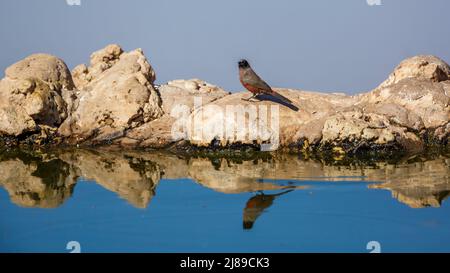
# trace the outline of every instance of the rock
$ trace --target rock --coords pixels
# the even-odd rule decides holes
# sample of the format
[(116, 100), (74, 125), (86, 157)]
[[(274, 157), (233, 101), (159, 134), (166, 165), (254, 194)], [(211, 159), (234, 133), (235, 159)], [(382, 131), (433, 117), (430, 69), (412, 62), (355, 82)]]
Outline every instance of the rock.
[[(67, 111), (66, 104), (62, 96), (63, 92), (69, 94), (74, 85), (69, 70), (63, 61), (56, 57), (45, 54), (34, 54), (8, 67), (5, 72), (6, 77), (0, 81), (0, 100), (3, 105), (8, 105), (16, 108), (13, 112), (20, 113), (25, 113), (38, 125), (42, 125), (58, 127), (67, 116)], [(30, 119), (21, 115), (21, 120), (28, 120)], [(16, 126), (28, 127), (27, 122), (21, 125)]]
[[(77, 92), (76, 98), (71, 104), (73, 109), (69, 116), (59, 129), (59, 133), (73, 143), (83, 143), (89, 139), (89, 143), (99, 143), (111, 141), (124, 135), (125, 131), (160, 117), (163, 113), (159, 96), (153, 87), (154, 72), (141, 50), (138, 49), (130, 52), (121, 54), (118, 60), (112, 60), (116, 53), (110, 54), (111, 58), (107, 58), (99, 53), (94, 53), (92, 59), (93, 65), (97, 64), (94, 60), (104, 60), (110, 67), (91, 79), (84, 89)], [(111, 52), (110, 47), (106, 47), (106, 53)]]
[(176, 120), (169, 115), (165, 113), (163, 116), (155, 120), (145, 123), (142, 125), (127, 131), (124, 136), (115, 140), (114, 143), (119, 145), (123, 147), (160, 148), (164, 148), (169, 146), (175, 142), (181, 140), (181, 138), (176, 138), (172, 137), (172, 127), (175, 121)]
[(3, 106), (0, 105), (0, 136), (3, 135), (14, 136), (16, 137), (23, 134), (23, 133), (35, 131), (37, 129), (34, 121), (21, 107), (7, 106), (9, 105)]
[(98, 75), (107, 69), (108, 69), (118, 62), (120, 56), (123, 52), (123, 49), (119, 45), (115, 44), (110, 44), (104, 48), (93, 53), (90, 58), (91, 63), (90, 72), (94, 74), (94, 75)]
[(49, 85), (52, 90), (63, 90), (61, 89), (71, 90), (75, 87), (69, 70), (64, 62), (60, 59), (54, 56), (47, 54), (33, 54), (7, 68), (4, 75), (9, 79), (16, 80), (38, 79)]
[(229, 94), (229, 93), (218, 87), (203, 81), (196, 79), (190, 80), (176, 80), (160, 86), (158, 89), (162, 100), (162, 107), (165, 114), (161, 117), (153, 121), (144, 124), (128, 131), (124, 137), (115, 142), (122, 146), (163, 148), (183, 139), (186, 137), (186, 122), (189, 115), (194, 109), (196, 105), (200, 106), (212, 102)]
[(417, 131), (419, 131), (426, 127), (425, 126), (422, 120), (415, 112), (407, 110), (405, 107), (394, 103), (391, 103), (388, 99), (383, 103), (367, 104), (365, 108), (364, 107), (365, 112), (372, 113), (385, 116), (391, 123), (399, 125)]
[[(268, 143), (279, 143), (279, 147), (305, 146), (322, 149), (333, 146), (339, 147), (344, 154), (348, 153), (392, 150), (396, 151), (421, 152), (429, 143), (448, 143), (450, 114), (450, 81), (447, 81), (449, 69), (448, 65), (435, 57), (420, 56), (403, 61), (384, 84), (370, 92), (354, 96), (335, 94), (328, 95), (288, 89), (275, 89), (290, 99), (299, 110), (295, 111), (290, 105), (282, 105), (266, 98), (262, 101), (250, 102), (242, 101), (243, 97), (248, 97), (249, 93), (235, 93), (210, 103), (194, 111), (188, 119), (187, 139), (192, 145), (208, 147), (214, 146), (227, 147), (237, 144), (256, 145), (262, 147)], [(235, 106), (235, 114), (226, 112), (228, 106)], [(271, 111), (268, 106), (275, 107), (272, 115), (265, 113)], [(277, 116), (272, 125), (269, 116)]]
[(401, 62), (394, 70), (389, 76), (378, 88), (383, 88), (388, 86), (399, 82), (404, 79), (409, 78), (413, 78), (419, 80), (424, 80), (428, 81), (437, 82), (445, 81), (450, 79), (450, 69), (449, 65), (442, 60), (434, 56), (428, 55), (419, 55), (407, 59)]
[(311, 124), (323, 124), (327, 116), (346, 109), (356, 102), (353, 97), (333, 94), (325, 94), (287, 89), (277, 89), (275, 90), (293, 101), (293, 105), (299, 107), (298, 111), (272, 101), (268, 98), (259, 102), (250, 102), (243, 100), (251, 95), (247, 92), (235, 93), (207, 104), (193, 112), (188, 121), (188, 139), (193, 145), (208, 146), (214, 141), (218, 141), (222, 147), (235, 143), (246, 144), (261, 144), (278, 139), (279, 146), (287, 146), (298, 141), (302, 137), (307, 138), (311, 143), (320, 139), (321, 126), (311, 126)]
[(67, 111), (66, 104), (61, 95), (61, 90), (52, 90), (48, 84), (39, 79), (33, 78), (14, 80), (7, 78), (0, 83), (0, 96), (5, 102), (18, 108), (22, 108), (28, 116), (29, 116), (38, 124), (58, 127), (67, 116)]
[(321, 144), (330, 146), (345, 147), (342, 151), (345, 153), (354, 153), (361, 149), (367, 154), (382, 147), (393, 146), (411, 152), (421, 152), (424, 147), (423, 141), (417, 137), (414, 133), (408, 132), (403, 128), (391, 123), (386, 116), (372, 113), (364, 113), (360, 111), (348, 111), (331, 116), (325, 123), (323, 128)]
[(189, 80), (177, 80), (171, 81), (164, 85), (160, 85), (159, 90), (163, 104), (164, 111), (169, 114), (181, 107), (187, 106), (191, 112), (194, 108), (195, 98), (200, 99), (202, 104), (207, 104), (225, 96), (230, 94), (219, 87), (198, 79), (193, 79)]
[(77, 90), (83, 89), (92, 79), (92, 77), (89, 73), (89, 70), (87, 66), (84, 64), (79, 64), (81, 65), (77, 65), (72, 71), (73, 80)]
[(447, 95), (444, 86), (448, 83), (437, 83), (410, 78), (401, 80), (397, 83), (388, 86), (383, 88), (378, 88), (373, 91), (361, 96), (361, 100), (356, 104), (360, 107), (389, 116), (391, 120), (409, 128), (420, 130), (426, 128), (436, 128), (444, 125), (450, 121), (450, 110), (449, 106), (450, 100), (450, 96)]
[[(106, 70), (110, 68), (119, 61), (120, 56), (123, 52), (123, 49), (119, 45), (115, 44), (111, 44), (102, 49), (95, 52), (91, 54), (90, 61), (90, 68), (83, 64), (78, 65), (72, 70), (72, 74), (73, 78), (76, 88), (80, 90), (84, 88), (87, 84), (97, 77)], [(152, 78), (151, 82), (153, 83), (155, 75), (152, 69), (151, 74)]]
[(322, 130), (322, 143), (332, 143), (337, 145), (341, 142), (346, 141), (350, 142), (363, 140), (370, 141), (381, 144), (387, 144), (387, 143), (395, 140), (394, 135), (389, 131), (385, 129), (390, 125), (388, 120), (383, 116), (375, 114), (365, 114), (360, 111), (348, 111), (334, 115), (327, 119)]

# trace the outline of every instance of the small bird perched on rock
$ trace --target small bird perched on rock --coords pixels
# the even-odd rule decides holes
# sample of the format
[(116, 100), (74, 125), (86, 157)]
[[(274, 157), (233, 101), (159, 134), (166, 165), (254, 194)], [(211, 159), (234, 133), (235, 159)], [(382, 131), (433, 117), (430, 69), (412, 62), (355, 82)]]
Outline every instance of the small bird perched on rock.
[(245, 88), (253, 94), (249, 99), (242, 99), (248, 101), (253, 98), (254, 98), (258, 95), (263, 94), (272, 96), (281, 101), (287, 104), (291, 104), (293, 102), (287, 98), (276, 92), (264, 81), (254, 72), (247, 60), (243, 59), (238, 62), (239, 71), (239, 75), (240, 81)]

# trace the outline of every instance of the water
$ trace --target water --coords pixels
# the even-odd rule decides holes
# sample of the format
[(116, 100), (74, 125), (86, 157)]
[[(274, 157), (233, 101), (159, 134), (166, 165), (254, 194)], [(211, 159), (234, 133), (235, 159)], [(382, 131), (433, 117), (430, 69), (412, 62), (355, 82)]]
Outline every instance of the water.
[(450, 252), (450, 205), (445, 200), (450, 191), (450, 158), (441, 156), (409, 158), (395, 163), (350, 164), (341, 166), (312, 160), (301, 160), (291, 155), (280, 155), (249, 160), (186, 158), (162, 152), (127, 152), (91, 150), (62, 150), (46, 152), (2, 151), (0, 155), (0, 252), (71, 252), (65, 248), (68, 242), (75, 241), (81, 245), (81, 252), (369, 252), (366, 245), (371, 241), (378, 241), (382, 252)]

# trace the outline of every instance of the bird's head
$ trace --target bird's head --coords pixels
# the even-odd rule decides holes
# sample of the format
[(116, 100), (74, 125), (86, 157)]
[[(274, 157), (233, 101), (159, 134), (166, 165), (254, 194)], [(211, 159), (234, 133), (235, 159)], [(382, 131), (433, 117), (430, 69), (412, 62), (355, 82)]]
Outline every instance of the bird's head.
[(238, 67), (241, 68), (249, 68), (250, 66), (247, 60), (243, 59), (241, 59), (238, 63)]

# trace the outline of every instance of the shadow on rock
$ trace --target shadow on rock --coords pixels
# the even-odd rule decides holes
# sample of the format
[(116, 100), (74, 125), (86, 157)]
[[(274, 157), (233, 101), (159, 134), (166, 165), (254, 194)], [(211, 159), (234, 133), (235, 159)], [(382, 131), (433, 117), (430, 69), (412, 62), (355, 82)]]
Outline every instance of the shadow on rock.
[(260, 94), (256, 96), (257, 99), (263, 101), (269, 101), (274, 102), (289, 108), (294, 111), (298, 111), (299, 109), (298, 107), (291, 103), (288, 103), (276, 97), (266, 94)]

